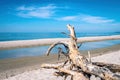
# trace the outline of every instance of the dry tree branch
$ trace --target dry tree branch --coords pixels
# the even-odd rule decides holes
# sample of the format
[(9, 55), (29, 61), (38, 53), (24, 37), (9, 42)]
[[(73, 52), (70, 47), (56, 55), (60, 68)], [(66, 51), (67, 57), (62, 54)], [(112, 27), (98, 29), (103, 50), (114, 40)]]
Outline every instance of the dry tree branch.
[(81, 42), (78, 47), (79, 49), (82, 45), (82, 44)]
[(60, 58), (60, 54), (63, 54), (67, 59), (68, 57), (68, 51), (67, 53), (63, 52), (62, 48), (60, 47), (58, 47), (58, 61)]
[(108, 68), (113, 72), (120, 72), (120, 65), (114, 64), (105, 63), (101, 62), (93, 62), (91, 63), (100, 67), (104, 67)]
[(66, 42), (57, 42), (53, 44), (49, 47), (49, 48), (46, 53), (47, 55), (48, 56), (51, 50), (56, 46), (61, 44), (62, 45), (66, 48), (67, 52), (68, 50), (68, 43)]
[(59, 70), (61, 72), (67, 73), (68, 74), (73, 75), (73, 80), (90, 80), (81, 73), (83, 72), (79, 72), (73, 71), (60, 67), (62, 65), (49, 64), (42, 64), (41, 67), (44, 68), (53, 68)]
[[(69, 58), (64, 64), (64, 66), (56, 66), (52, 64), (48, 64), (43, 66), (42, 64), (42, 68), (43, 67), (53, 68), (65, 73), (69, 74), (73, 76), (73, 80), (90, 80), (87, 78), (90, 78), (89, 75), (94, 75), (99, 77), (104, 80), (120, 80), (120, 76), (119, 76), (114, 73), (113, 73), (111, 69), (108, 69), (111, 67), (104, 67), (105, 65), (101, 67), (100, 65), (91, 62), (90, 52), (88, 52), (89, 58), (89, 60), (84, 56), (81, 54), (78, 48), (80, 48), (77, 45), (77, 40), (76, 35), (74, 29), (75, 28), (70, 25), (67, 25), (68, 29), (70, 32), (70, 38), (69, 42), (57, 42), (50, 46), (50, 47), (47, 52), (47, 54), (48, 56), (50, 52), (55, 46), (60, 44), (61, 46), (61, 44), (66, 48), (67, 52), (67, 54)], [(73, 67), (74, 68), (72, 68), (69, 70), (64, 68), (64, 67), (67, 62), (71, 62), (68, 64)], [(76, 71), (73, 70), (75, 67)], [(62, 52), (62, 51), (63, 50), (59, 51)]]
[(88, 51), (88, 61), (91, 63), (92, 62), (91, 59), (90, 51)]

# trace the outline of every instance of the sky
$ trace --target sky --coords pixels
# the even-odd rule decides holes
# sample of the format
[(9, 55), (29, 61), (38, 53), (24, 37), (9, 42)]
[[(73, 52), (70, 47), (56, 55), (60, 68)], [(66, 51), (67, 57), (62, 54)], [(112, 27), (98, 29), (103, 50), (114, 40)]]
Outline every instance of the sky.
[(120, 0), (1, 0), (0, 3), (0, 32), (62, 32), (67, 31), (67, 29), (66, 25), (69, 24), (70, 24), (76, 28), (74, 29), (78, 32), (103, 32), (120, 32)]

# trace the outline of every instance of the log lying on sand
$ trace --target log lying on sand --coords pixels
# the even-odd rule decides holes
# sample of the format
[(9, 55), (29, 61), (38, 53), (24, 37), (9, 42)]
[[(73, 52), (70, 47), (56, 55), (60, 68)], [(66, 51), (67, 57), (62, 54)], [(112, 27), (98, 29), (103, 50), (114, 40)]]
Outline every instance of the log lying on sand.
[[(55, 46), (60, 44), (64, 46), (66, 50), (66, 51), (65, 53), (62, 49), (61, 53), (66, 55), (67, 59), (64, 64), (62, 67), (57, 66), (49, 65), (51, 64), (42, 65), (42, 67), (47, 68), (53, 68), (58, 70), (62, 73), (69, 74), (73, 76), (72, 79), (75, 80), (89, 80), (92, 75), (94, 75), (98, 77), (102, 80), (120, 80), (120, 76), (116, 74), (109, 69), (109, 67), (105, 67), (105, 63), (103, 66), (101, 66), (96, 63), (96, 64), (91, 62), (90, 60), (92, 59), (87, 59), (86, 57), (81, 54), (78, 48), (76, 34), (74, 30), (74, 27), (70, 26), (72, 25), (67, 25), (69, 32), (70, 30), (69, 38), (70, 36), (70, 40), (69, 41), (61, 42), (63, 41), (55, 43), (52, 45), (50, 47), (47, 52), (47, 54), (48, 56), (50, 52)], [(66, 63), (69, 62), (70, 68), (67, 68), (67, 70), (64, 66), (66, 66)], [(74, 76), (77, 76), (78, 78), (74, 78)], [(80, 76), (82, 78), (79, 78)]]
[(78, 72), (67, 69), (60, 67), (62, 65), (49, 64), (42, 64), (41, 67), (44, 68), (53, 68), (65, 73), (66, 73), (73, 76), (73, 80), (90, 80), (81, 73), (83, 72)]
[(104, 67), (108, 68), (113, 72), (120, 72), (120, 65), (115, 64), (111, 64), (100, 62), (93, 62), (91, 63), (100, 67)]

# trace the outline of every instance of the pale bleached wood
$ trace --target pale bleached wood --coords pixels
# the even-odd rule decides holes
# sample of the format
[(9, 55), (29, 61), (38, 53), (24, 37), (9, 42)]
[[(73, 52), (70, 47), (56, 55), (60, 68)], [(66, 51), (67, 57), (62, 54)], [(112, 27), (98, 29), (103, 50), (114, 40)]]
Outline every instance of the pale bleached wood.
[(76, 72), (71, 70), (65, 69), (67, 68), (59, 67), (62, 65), (49, 64), (42, 64), (41, 67), (44, 68), (53, 68), (59, 70), (61, 72), (63, 72), (69, 74), (73, 76), (73, 80), (90, 80), (88, 78), (84, 76), (81, 72)]
[(50, 52), (54, 47), (58, 45), (63, 45), (67, 50), (68, 48), (68, 42), (64, 42), (60, 41), (61, 42), (57, 42), (53, 44), (49, 47), (47, 53), (46, 51), (47, 56), (48, 56)]
[[(107, 80), (119, 80), (120, 78), (114, 75), (114, 73), (113, 73), (107, 68), (101, 67), (91, 64), (90, 60), (89, 62), (88, 60), (85, 56), (81, 55), (81, 53), (79, 51), (78, 47), (76, 47), (77, 43), (76, 38), (75, 36), (70, 38), (72, 38), (70, 41), (69, 45), (68, 45), (70, 52), (69, 50), (69, 55), (70, 59), (74, 65), (80, 67), (83, 71), (84, 72), (89, 74), (93, 74), (100, 77), (101, 78)], [(73, 31), (74, 33), (74, 28), (70, 26), (67, 28), (71, 28), (69, 29), (71, 34), (69, 35), (74, 35)]]
[[(93, 63), (84, 56), (82, 55), (81, 54), (78, 48), (77, 43), (77, 38), (76, 38), (74, 29), (71, 25), (67, 25), (68, 29), (70, 32), (70, 39), (67, 44), (69, 52), (68, 54), (69, 60), (67, 61), (71, 62), (70, 65), (74, 68), (78, 67), (77, 68), (78, 72), (79, 71), (78, 66), (80, 69), (80, 70), (87, 74), (94, 75), (100, 77), (101, 79), (108, 80), (119, 80), (120, 78), (120, 77), (115, 74), (108, 69), (110, 68), (101, 67), (94, 64), (91, 64)], [(50, 50), (51, 49), (48, 49), (48, 53)], [(60, 69), (58, 68), (57, 68), (58, 70)], [(70, 74), (70, 72), (67, 73)], [(107, 36), (106, 38), (108, 39)], [(54, 47), (53, 45), (52, 48)], [(71, 70), (72, 72), (72, 67)], [(63, 72), (62, 69), (61, 71)]]
[(92, 64), (102, 67), (104, 67), (108, 68), (113, 72), (120, 72), (120, 65), (115, 64), (111, 64), (102, 62), (92, 62)]

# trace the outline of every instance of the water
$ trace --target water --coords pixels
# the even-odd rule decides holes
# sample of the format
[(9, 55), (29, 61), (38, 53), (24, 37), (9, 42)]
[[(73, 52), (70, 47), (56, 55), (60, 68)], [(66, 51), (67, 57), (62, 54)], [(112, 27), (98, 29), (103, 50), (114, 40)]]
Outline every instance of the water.
[(0, 41), (7, 41), (20, 40), (26, 40), (37, 39), (50, 38), (57, 38), (55, 37), (59, 38), (66, 37), (64, 35), (59, 32), (57, 33), (53, 32), (43, 33), (37, 33), (33, 32), (29, 33), (22, 33), (16, 32), (18, 33), (0, 33)]
[[(67, 38), (67, 36), (66, 35), (59, 33), (61, 32), (56, 33), (52, 32), (53, 33), (48, 32), (50, 33), (0, 33), (0, 41), (7, 41), (22, 40), (26, 40), (37, 39), (52, 38)], [(30, 56), (37, 56), (44, 55), (49, 47), (50, 46), (40, 46), (38, 47), (26, 48), (22, 48), (7, 50), (0, 50), (0, 59), (13, 58), (23, 57)], [(114, 45), (116, 44), (120, 44), (120, 40), (109, 40), (111, 41), (107, 41), (95, 42), (83, 43), (80, 49), (81, 50), (88, 50), (97, 48), (101, 48)], [(118, 33), (77, 33), (77, 37), (81, 37), (94, 36), (103, 36), (116, 35), (120, 35), (120, 33), (116, 32)], [(57, 51), (58, 45), (56, 48), (52, 50), (52, 53), (56, 53)], [(0, 46), (2, 46), (1, 44)]]
[[(12, 33), (8, 32), (10, 33), (0, 33), (0, 41), (7, 41), (20, 40), (26, 40), (37, 39), (50, 38), (64, 38), (69, 37), (65, 35), (60, 32), (52, 32), (44, 33), (40, 33), (30, 32), (32, 33), (28, 32), (30, 33), (23, 33), (25, 32), (20, 33), (18, 32), (14, 33), (16, 32)], [(112, 33), (77, 33), (77, 37), (82, 37), (95, 36), (104, 36), (115, 35), (119, 35), (120, 33), (120, 32), (116, 32)]]

